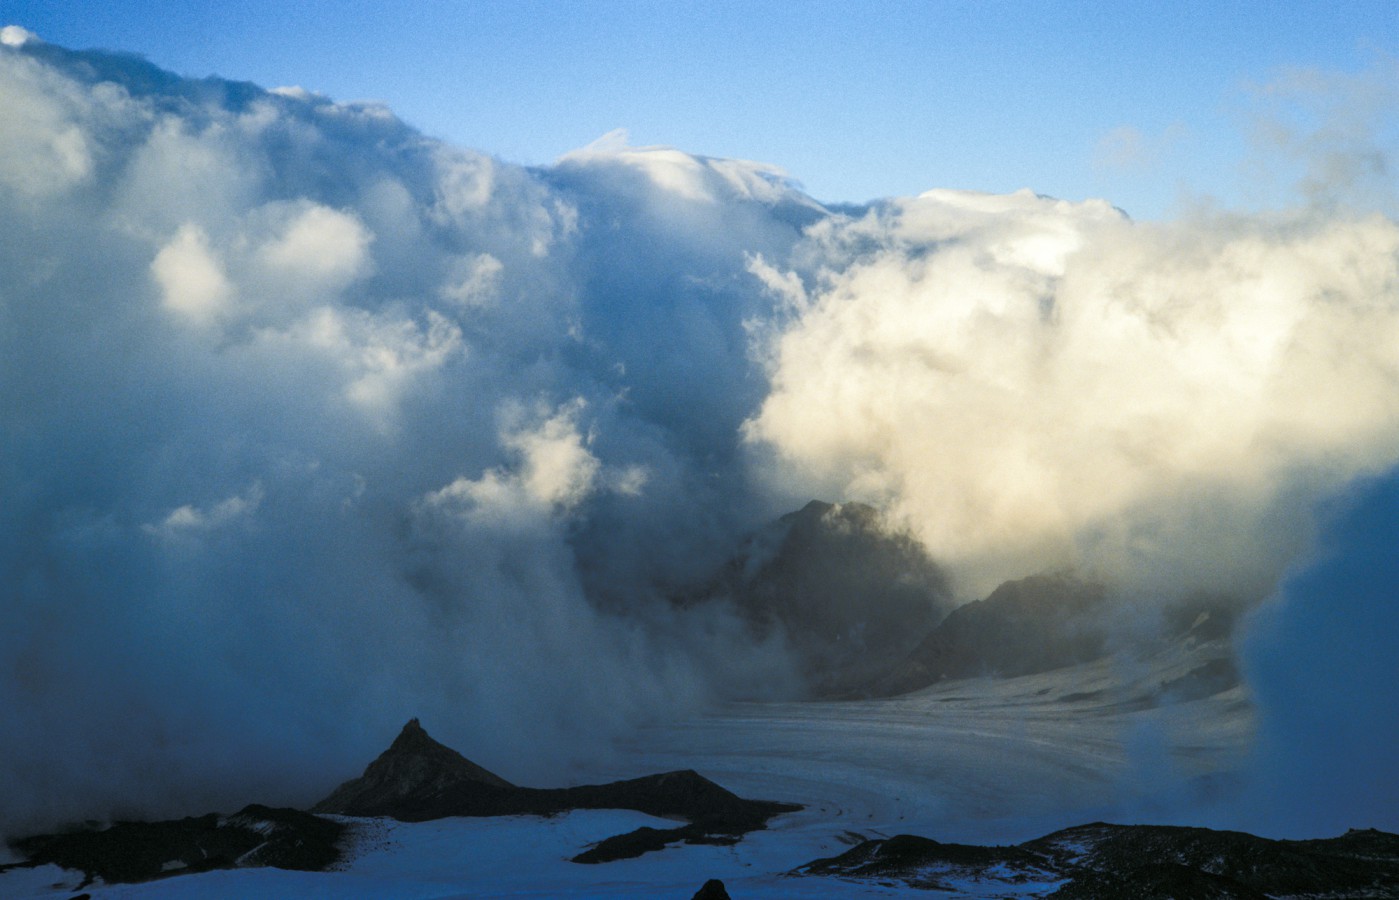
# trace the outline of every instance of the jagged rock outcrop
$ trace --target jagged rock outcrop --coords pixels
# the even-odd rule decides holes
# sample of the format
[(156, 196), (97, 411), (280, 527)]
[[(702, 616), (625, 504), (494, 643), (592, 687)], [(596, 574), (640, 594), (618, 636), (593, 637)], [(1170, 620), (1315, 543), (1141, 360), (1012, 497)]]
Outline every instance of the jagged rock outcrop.
[(956, 891), (956, 884), (989, 873), (997, 873), (998, 879), (1011, 883), (1041, 882), (1050, 883), (1056, 880), (1056, 873), (1041, 856), (1018, 848), (994, 847), (943, 843), (914, 835), (898, 835), (887, 839), (865, 840), (836, 857), (816, 860), (798, 868), (791, 874), (833, 876), (882, 882), (897, 881), (909, 887), (927, 890)]
[(395, 815), (394, 811), (409, 806), (429, 805), (439, 796), (456, 788), (478, 786), (507, 790), (515, 786), (431, 738), (415, 717), (407, 723), (389, 748), (371, 763), (360, 777), (346, 782), (312, 808), (313, 812), (362, 816)]
[(1164, 900), (1294, 898), (1301, 900), (1346, 897), (1399, 898), (1399, 836), (1372, 830), (1352, 831), (1338, 838), (1314, 840), (1272, 840), (1244, 833), (1199, 828), (1095, 823), (1064, 830), (1011, 847), (984, 847), (948, 844), (908, 835), (863, 842), (837, 857), (813, 861), (791, 873), (900, 883), (912, 888), (953, 891), (958, 883), (1004, 884), (1018, 896), (1052, 897), (1058, 900)]
[(84, 887), (98, 877), (109, 883), (134, 882), (169, 876), (227, 868), (268, 866), (277, 868), (316, 871), (324, 870), (339, 859), (338, 842), (344, 830), (343, 824), (301, 811), (252, 805), (227, 818), (216, 814), (157, 822), (122, 822), (100, 830), (85, 830), (23, 838), (12, 845), (33, 866), (51, 864), (85, 873)]
[(655, 816), (687, 820), (688, 824), (674, 829), (646, 829), (609, 839), (580, 855), (575, 861), (598, 862), (629, 857), (673, 843), (732, 843), (748, 832), (764, 828), (771, 817), (801, 809), (799, 805), (743, 799), (690, 769), (609, 783), (561, 788), (530, 788), (513, 785), (430, 738), (416, 719), (409, 722), (391, 746), (367, 768), (363, 777), (347, 782), (312, 808), (317, 812), (359, 816), (386, 816), (405, 821), (424, 821), (451, 816), (548, 815), (580, 809), (629, 809)]
[(876, 509), (860, 503), (832, 504), (814, 500), (753, 535), (714, 581), (699, 592), (702, 598), (728, 598), (759, 632), (781, 629), (815, 695), (838, 694), (883, 675), (897, 665), (950, 608), (951, 598), (946, 577), (915, 538), (890, 527)]

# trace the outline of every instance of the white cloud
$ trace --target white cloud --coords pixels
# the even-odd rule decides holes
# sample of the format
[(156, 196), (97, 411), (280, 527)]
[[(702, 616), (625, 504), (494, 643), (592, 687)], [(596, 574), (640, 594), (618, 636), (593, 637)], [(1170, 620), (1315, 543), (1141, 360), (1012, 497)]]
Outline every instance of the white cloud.
[(39, 41), (38, 35), (18, 25), (7, 25), (0, 29), (0, 45), (18, 48), (30, 43)]
[(391, 316), (374, 316), (359, 310), (324, 305), (315, 307), (286, 327), (261, 329), (255, 340), (259, 350), (281, 360), (316, 360), (329, 370), (326, 382), (378, 429), (387, 430), (397, 421), (398, 405), (419, 379), (425, 378), (464, 350), (460, 329), (441, 314), (429, 310), (425, 323)]
[(785, 172), (777, 166), (751, 161), (700, 157), (666, 146), (629, 146), (629, 136), (625, 129), (617, 129), (590, 144), (560, 157), (557, 164), (562, 167), (600, 167), (619, 166), (643, 174), (659, 192), (681, 200), (711, 204), (723, 201), (746, 200), (770, 203), (793, 199)]
[(270, 270), (272, 279), (298, 282), (306, 292), (327, 293), (338, 291), (363, 274), (368, 263), (368, 248), (372, 237), (356, 216), (317, 204), (306, 204), (289, 215), (274, 237), (259, 249), (260, 261)]
[(209, 531), (239, 520), (248, 518), (255, 514), (264, 497), (262, 485), (256, 482), (243, 493), (230, 496), (207, 507), (201, 508), (191, 504), (185, 504), (173, 510), (158, 524), (147, 524), (142, 527), (147, 533), (169, 538), (180, 535)]
[[(1387, 220), (1205, 220), (1168, 226), (1137, 225), (1094, 203), (1072, 205), (1022, 194), (999, 198), (935, 192), (815, 232), (816, 294), (772, 345), (773, 390), (748, 426), (749, 439), (773, 449), (806, 488), (887, 504), (919, 533), (935, 554), (961, 567), (973, 595), (1012, 573), (1076, 562), (1163, 583), (1188, 566), (1191, 580), (1262, 585), (1306, 534), (1299, 494), (1315, 500), (1360, 474), (1377, 471), (1399, 460), (1399, 228)], [(1279, 505), (1299, 504), (1279, 520)]]
[[(91, 178), (94, 164), (89, 139), (83, 127), (92, 115), (92, 104), (86, 95), (65, 79), (18, 53), (0, 52), (0, 76), (7, 88), (0, 94), (0, 155), (6, 162), (0, 169), (0, 184), (23, 195), (40, 198), (75, 187)], [(6, 26), (7, 47), (22, 47), (26, 41), (15, 36), (14, 26)]]
[(497, 297), (503, 265), (497, 258), (487, 253), (463, 256), (454, 263), (441, 292), (443, 297), (466, 306), (482, 306), (491, 304)]
[(158, 252), (151, 265), (151, 271), (162, 290), (163, 302), (166, 308), (196, 324), (208, 325), (228, 311), (232, 290), (219, 261), (211, 251), (206, 233), (194, 223), (188, 223), (181, 227), (173, 239)]
[(455, 509), (473, 521), (504, 525), (534, 522), (574, 508), (594, 489), (601, 465), (588, 450), (577, 421), (585, 406), (580, 398), (546, 415), (514, 406), (506, 410), (507, 424), (500, 437), (501, 444), (517, 458), (512, 466), (491, 469), (476, 479), (461, 477), (423, 498), (427, 507)]

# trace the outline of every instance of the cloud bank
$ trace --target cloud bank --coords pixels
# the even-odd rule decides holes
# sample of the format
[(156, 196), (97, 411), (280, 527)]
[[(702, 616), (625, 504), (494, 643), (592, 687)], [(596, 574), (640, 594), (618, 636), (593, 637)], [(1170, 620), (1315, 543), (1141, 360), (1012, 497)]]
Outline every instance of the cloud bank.
[(791, 689), (785, 659), (744, 638), (736, 621), (712, 610), (669, 611), (665, 592), (718, 565), (739, 535), (774, 511), (744, 472), (738, 428), (762, 394), (743, 322), (766, 308), (743, 268), (748, 252), (782, 255), (818, 207), (788, 190), (771, 168), (628, 148), (584, 151), (542, 173), (428, 140), (381, 108), (216, 80), (184, 81), (135, 58), (71, 52), (7, 34), (0, 65), (0, 401), (4, 607), (9, 624), (0, 638), (0, 763), (10, 786), (6, 828), (108, 812), (171, 813), (262, 797), (306, 803), (363, 762), (402, 719), (419, 714), (456, 745), (524, 782), (558, 780), (620, 729), (746, 683), (759, 692)]
[(781, 648), (758, 644), (722, 608), (676, 608), (667, 598), (707, 579), (753, 527), (814, 497), (879, 503), (920, 537), (969, 599), (1002, 579), (1065, 563), (1095, 568), (1143, 594), (1216, 586), (1261, 595), (1308, 543), (1315, 504), (1399, 459), (1399, 232), (1393, 219), (1313, 205), (1296, 212), (1139, 225), (1105, 203), (938, 191), (849, 210), (823, 208), (772, 166), (634, 146), (614, 134), (543, 169), (527, 169), (428, 139), (380, 107), (214, 79), (184, 80), (131, 56), (69, 52), (6, 28), (0, 57), (0, 583), (8, 627), (0, 631), (0, 773), (12, 787), (1, 831), (96, 814), (172, 814), (257, 799), (303, 804), (355, 769), (403, 719), (419, 714), (445, 741), (513, 780), (546, 783), (605, 752), (607, 739), (651, 717), (743, 691), (789, 691), (793, 671)]
[(795, 276), (766, 272), (789, 301), (791, 320), (772, 344), (772, 390), (746, 427), (748, 438), (774, 448), (782, 477), (818, 483), (828, 492), (885, 505), (902, 518), (979, 594), (990, 590), (1006, 573), (1078, 564), (1145, 589), (1178, 585), (1266, 592), (1281, 566), (1305, 545), (1309, 507), (1357, 476), (1382, 471), (1398, 456), (1399, 227), (1386, 218), (1295, 214), (1143, 225), (1098, 201), (1073, 204), (1023, 193), (1000, 197), (936, 191), (879, 205), (858, 219), (830, 219), (808, 230)]

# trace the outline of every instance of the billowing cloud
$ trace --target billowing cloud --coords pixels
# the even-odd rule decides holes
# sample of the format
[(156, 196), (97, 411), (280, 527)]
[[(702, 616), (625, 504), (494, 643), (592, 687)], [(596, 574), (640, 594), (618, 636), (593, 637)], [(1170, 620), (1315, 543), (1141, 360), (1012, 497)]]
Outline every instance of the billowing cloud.
[(7, 28), (0, 51), (0, 141), (0, 580), (8, 626), (0, 631), (0, 776), (9, 787), (0, 832), (95, 815), (191, 812), (253, 799), (304, 804), (353, 771), (410, 715), (485, 765), (522, 782), (556, 780), (638, 722), (717, 697), (787, 690), (791, 663), (718, 608), (676, 608), (668, 598), (709, 578), (751, 528), (812, 498), (876, 501), (909, 527), (959, 576), (963, 593), (1044, 567), (1077, 561), (1144, 588), (1222, 584), (1260, 592), (1308, 541), (1314, 503), (1398, 459), (1399, 227), (1318, 204), (1296, 213), (1137, 225), (1106, 204), (940, 191), (854, 210), (825, 209), (770, 165), (630, 145), (618, 134), (535, 170), (429, 140), (378, 105), (341, 104), (302, 90), (179, 78), (133, 57), (64, 51)]
[[(83, 182), (92, 176), (93, 164), (89, 139), (82, 121), (92, 113), (91, 97), (69, 81), (20, 53), (5, 52), (2, 63), (7, 82), (15, 88), (0, 96), (0, 120), (5, 126), (0, 132), (0, 149), (7, 162), (0, 176), (6, 188), (26, 197), (37, 199)], [(3, 33), (3, 47), (19, 49), (33, 43), (32, 35), (14, 26), (7, 26)]]
[(162, 289), (164, 304), (168, 309), (197, 323), (209, 322), (225, 310), (231, 289), (219, 262), (211, 253), (206, 235), (195, 225), (182, 228), (172, 240), (156, 254), (151, 266), (152, 273)]
[[(761, 392), (742, 321), (766, 305), (742, 269), (750, 247), (780, 256), (800, 227), (771, 217), (771, 206), (790, 195), (811, 215), (819, 208), (768, 179), (769, 168), (620, 146), (538, 173), (426, 139), (378, 106), (339, 105), (310, 93), (177, 78), (134, 58), (70, 52), (7, 34), (0, 56), (4, 162), (0, 166), (0, 471), (5, 485), (0, 556), (9, 626), (0, 637), (0, 766), (10, 790), (1, 830), (38, 827), (69, 816), (187, 811), (251, 798), (304, 803), (354, 769), (398, 722), (416, 714), (483, 762), (524, 781), (558, 779), (560, 768), (597, 754), (627, 724), (744, 685), (785, 690), (786, 665), (719, 610), (667, 611), (666, 594), (716, 565), (746, 527), (777, 511), (744, 473), (738, 427)], [(146, 777), (154, 766), (167, 776), (154, 794)]]
[(888, 505), (981, 594), (1010, 572), (1077, 564), (1151, 587), (1231, 587), (1265, 594), (1281, 566), (1306, 543), (1309, 506), (1358, 476), (1383, 471), (1399, 455), (1399, 225), (1382, 217), (1296, 215), (1249, 219), (1216, 217), (1163, 225), (1135, 223), (1100, 202), (1070, 204), (1024, 193), (1004, 198), (934, 192), (878, 206), (861, 218), (830, 221), (808, 231), (806, 288), (789, 297), (791, 321), (772, 342), (772, 391), (747, 427), (749, 438), (773, 449), (784, 478), (800, 478), (813, 489)]

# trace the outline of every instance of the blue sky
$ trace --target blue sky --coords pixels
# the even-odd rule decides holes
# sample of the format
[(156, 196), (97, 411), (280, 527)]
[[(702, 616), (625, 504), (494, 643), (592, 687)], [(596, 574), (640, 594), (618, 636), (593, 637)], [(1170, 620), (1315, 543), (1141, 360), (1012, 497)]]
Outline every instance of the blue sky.
[(545, 163), (616, 128), (628, 128), (634, 144), (669, 144), (695, 153), (762, 160), (782, 166), (820, 200), (857, 201), (945, 186), (1003, 192), (1025, 187), (1069, 199), (1102, 196), (1141, 218), (1178, 211), (1183, 198), (1213, 197), (1228, 205), (1267, 205), (1278, 197), (1248, 169), (1253, 90), (1289, 67), (1358, 73), (1399, 53), (1399, 12), (1393, 2), (1296, 3), (898, 2), (417, 2), (408, 4), (250, 1), (236, 4), (4, 0), (0, 18), (69, 48), (103, 47), (135, 52), (183, 75), (219, 75), (271, 86), (296, 84), (340, 100), (377, 99), (427, 133), (527, 164)]

